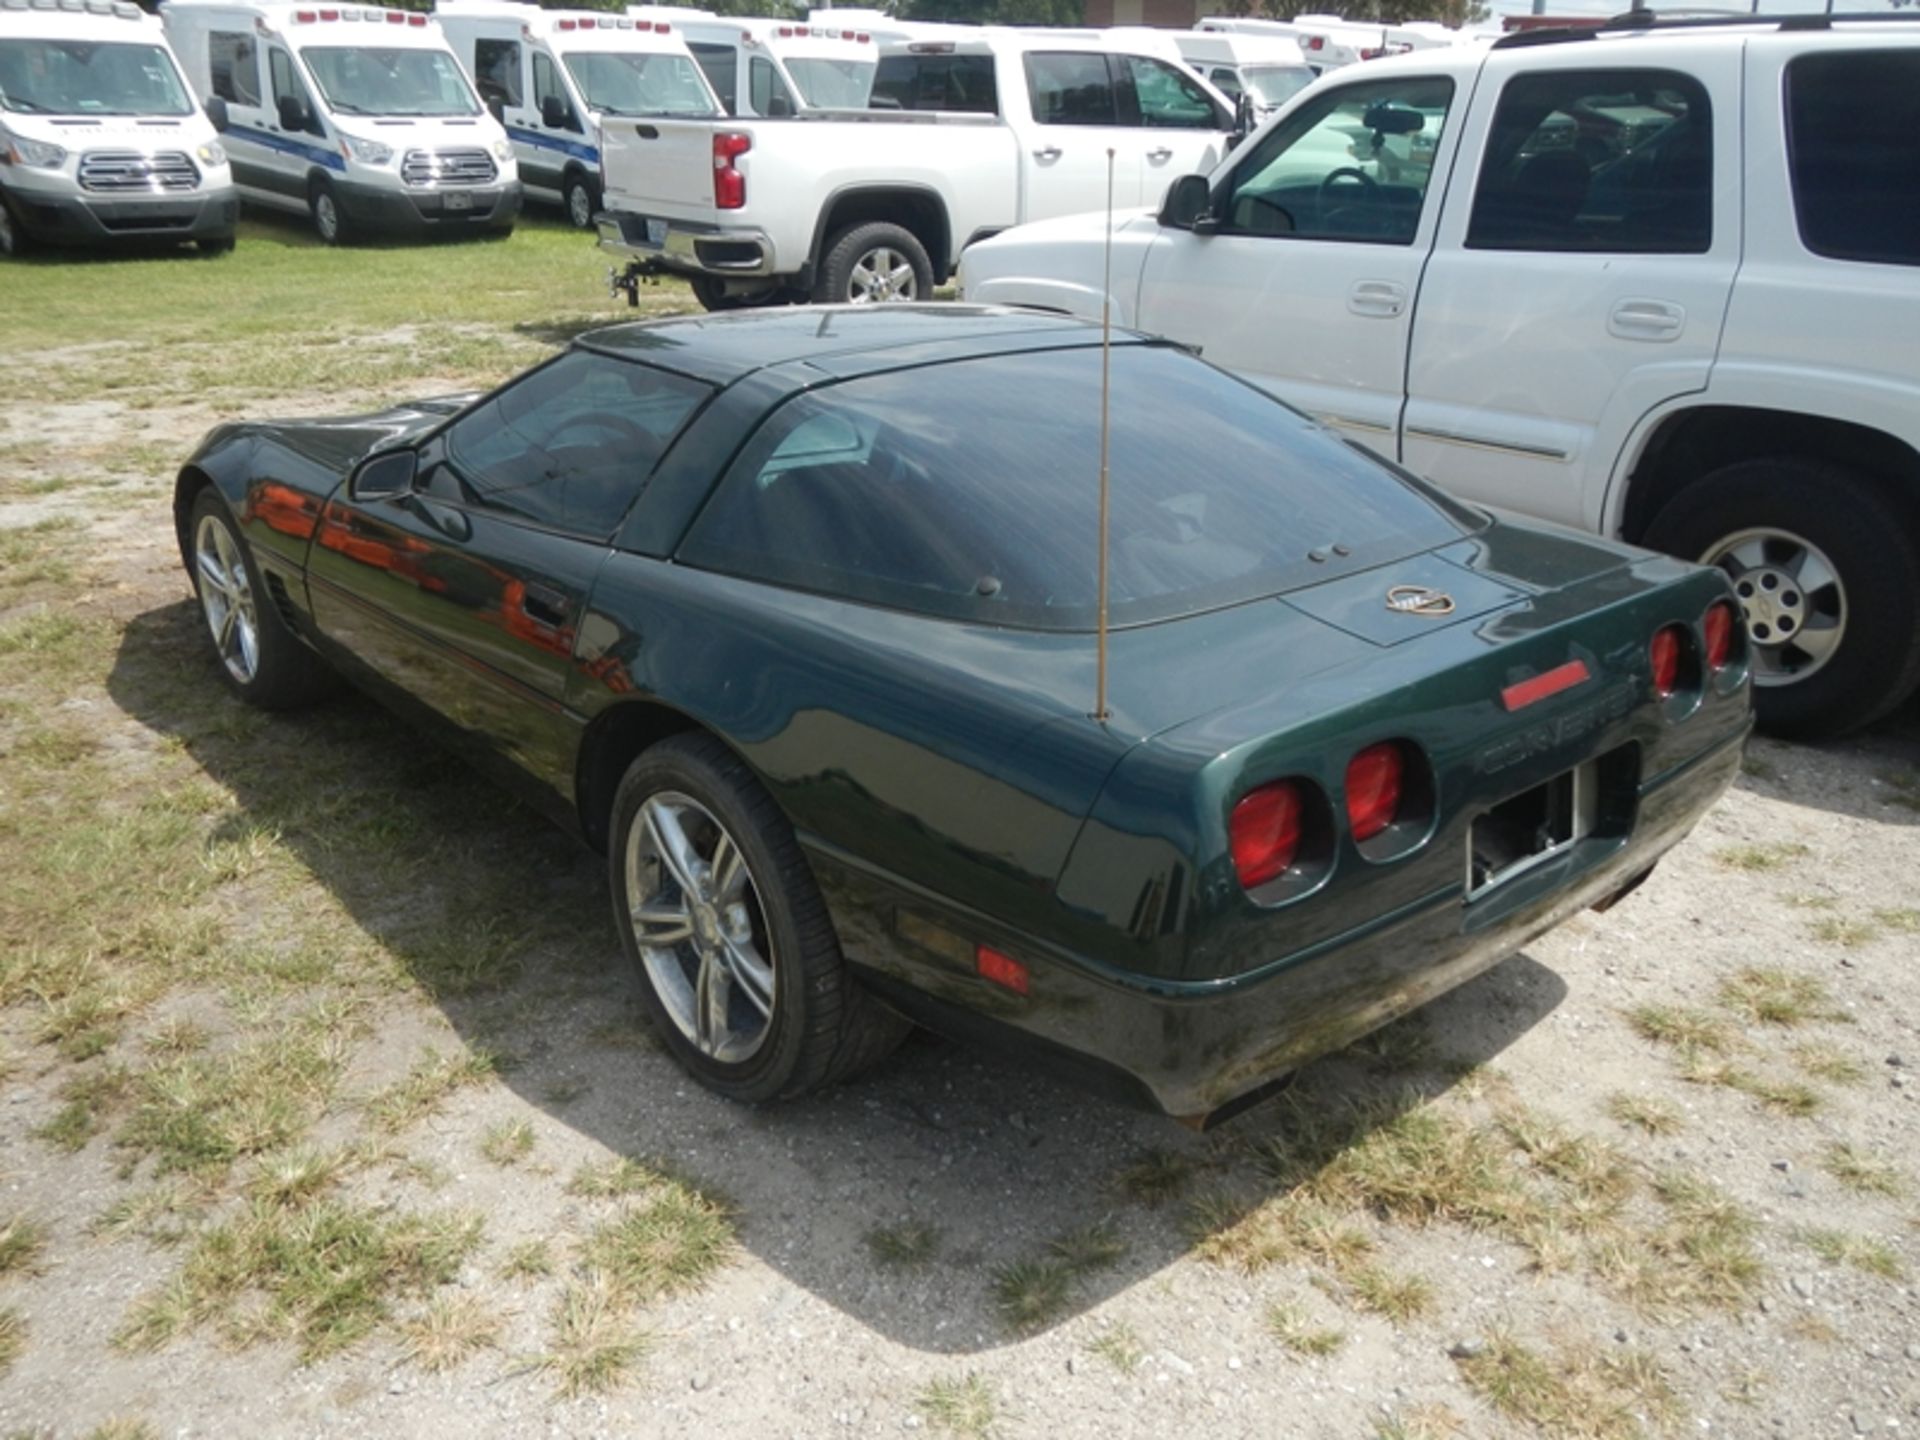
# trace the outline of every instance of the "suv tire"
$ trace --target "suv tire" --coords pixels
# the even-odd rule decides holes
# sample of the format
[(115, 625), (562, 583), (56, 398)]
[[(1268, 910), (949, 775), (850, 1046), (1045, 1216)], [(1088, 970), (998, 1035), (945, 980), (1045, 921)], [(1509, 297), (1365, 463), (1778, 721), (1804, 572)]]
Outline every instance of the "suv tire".
[(323, 178), (317, 178), (312, 183), (309, 193), (309, 208), (315, 231), (323, 243), (330, 246), (339, 246), (351, 243), (351, 233), (349, 224), (330, 183)]
[[(1843, 466), (1815, 459), (1784, 458), (1740, 462), (1715, 470), (1681, 491), (1655, 516), (1641, 540), (1652, 548), (1719, 566), (1734, 582), (1745, 613), (1755, 678), (1754, 700), (1759, 726), (1770, 734), (1795, 738), (1828, 738), (1866, 726), (1891, 711), (1920, 683), (1920, 549), (1913, 529), (1871, 480)], [(1822, 621), (1841, 630), (1830, 651), (1800, 650), (1792, 641), (1804, 626), (1809, 633)], [(1801, 594), (1795, 578), (1830, 568), (1833, 580)]]
[(828, 248), (812, 298), (820, 303), (876, 303), (884, 301), (931, 300), (933, 283), (932, 265), (922, 244), (911, 232), (890, 223), (874, 222), (856, 225), (836, 234)]

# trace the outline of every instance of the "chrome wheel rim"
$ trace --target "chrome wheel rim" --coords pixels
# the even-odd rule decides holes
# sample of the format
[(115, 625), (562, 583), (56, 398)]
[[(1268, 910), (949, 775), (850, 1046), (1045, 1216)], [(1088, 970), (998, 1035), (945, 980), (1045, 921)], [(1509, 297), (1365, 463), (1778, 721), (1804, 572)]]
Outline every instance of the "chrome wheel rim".
[(335, 203), (330, 194), (322, 192), (314, 199), (314, 212), (316, 228), (323, 240), (331, 242), (337, 237), (338, 217)]
[(242, 685), (251, 682), (257, 674), (259, 661), (257, 613), (246, 566), (231, 531), (215, 516), (203, 517), (196, 532), (195, 559), (198, 589), (203, 611), (218, 654), (229, 674)]
[(568, 189), (567, 200), (569, 216), (574, 226), (581, 229), (588, 228), (592, 222), (592, 210), (591, 197), (585, 185), (577, 182)]
[(1720, 568), (1733, 583), (1751, 649), (1754, 683), (1768, 687), (1806, 680), (1829, 663), (1844, 639), (1848, 615), (1847, 596), (1836, 567), (1818, 547), (1790, 531), (1758, 526), (1729, 535), (1708, 548), (1700, 562)]
[(646, 799), (628, 830), (624, 859), (629, 922), (648, 980), (677, 1030), (704, 1055), (723, 1064), (746, 1062), (763, 1047), (770, 1032), (778, 982), (770, 936), (758, 886), (734, 837), (703, 805), (684, 794), (664, 790)]
[(913, 300), (917, 294), (917, 282), (912, 265), (902, 253), (891, 247), (881, 246), (865, 252), (855, 264), (849, 277), (848, 298), (851, 303), (863, 304)]

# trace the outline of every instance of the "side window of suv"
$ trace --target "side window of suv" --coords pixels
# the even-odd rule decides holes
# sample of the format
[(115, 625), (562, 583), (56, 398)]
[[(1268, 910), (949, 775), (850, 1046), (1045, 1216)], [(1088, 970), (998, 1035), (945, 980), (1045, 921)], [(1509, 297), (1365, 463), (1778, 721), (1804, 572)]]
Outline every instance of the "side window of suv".
[(1222, 233), (1410, 245), (1417, 231), (1437, 147), (1453, 100), (1453, 82), (1447, 78), (1429, 77), (1359, 83), (1330, 89), (1268, 131), (1235, 170), (1219, 205)]
[(1039, 124), (1098, 126), (1115, 126), (1118, 120), (1114, 87), (1104, 53), (1031, 52), (1024, 57), (1033, 116)]
[(1788, 160), (1801, 242), (1815, 254), (1850, 261), (1920, 265), (1920, 187), (1897, 178), (1912, 176), (1916, 126), (1920, 126), (1920, 50), (1808, 53), (1789, 62), (1786, 71)]
[(1472, 249), (1613, 253), (1703, 253), (1710, 247), (1712, 223), (1712, 128), (1708, 97), (1697, 81), (1675, 72), (1652, 70), (1554, 71), (1515, 77), (1502, 92), (1487, 143), (1465, 244)]

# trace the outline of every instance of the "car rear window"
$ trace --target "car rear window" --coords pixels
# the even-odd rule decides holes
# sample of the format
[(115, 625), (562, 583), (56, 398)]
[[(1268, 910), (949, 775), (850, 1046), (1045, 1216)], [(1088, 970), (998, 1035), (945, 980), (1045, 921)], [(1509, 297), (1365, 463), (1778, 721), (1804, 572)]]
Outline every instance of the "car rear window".
[(1920, 264), (1920, 187), (1913, 184), (1915, 136), (1920, 133), (1920, 50), (1811, 53), (1790, 61), (1786, 73), (1789, 166), (1799, 231), (1804, 245), (1814, 253), (1838, 259), (1910, 265)]
[[(1098, 562), (1100, 350), (1091, 347), (955, 361), (853, 379), (797, 396), (777, 409), (745, 445), (684, 540), (678, 558), (703, 568), (924, 614), (1041, 629), (1085, 630), (1095, 623)], [(1477, 522), (1469, 513), (1343, 442), (1263, 392), (1170, 347), (1125, 345), (1112, 354), (1110, 612), (1114, 624), (1144, 623), (1270, 595), (1326, 578), (1330, 570), (1389, 561), (1455, 539)]]

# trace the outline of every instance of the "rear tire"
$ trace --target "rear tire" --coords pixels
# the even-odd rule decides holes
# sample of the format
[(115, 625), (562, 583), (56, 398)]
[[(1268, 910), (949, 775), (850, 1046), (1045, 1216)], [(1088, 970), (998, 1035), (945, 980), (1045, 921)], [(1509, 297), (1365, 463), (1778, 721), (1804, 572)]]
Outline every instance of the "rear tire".
[(309, 192), (309, 209), (315, 232), (324, 244), (331, 246), (350, 245), (352, 237), (351, 228), (330, 183), (324, 179), (315, 179)]
[(14, 216), (9, 202), (4, 195), (0, 195), (0, 256), (12, 258), (29, 254), (34, 247), (33, 239), (22, 223)]
[(645, 1007), (672, 1054), (699, 1083), (729, 1098), (750, 1103), (795, 1098), (842, 1079), (888, 1054), (911, 1027), (854, 984), (823, 900), (785, 815), (743, 762), (712, 736), (686, 733), (663, 741), (636, 758), (616, 792), (609, 856), (610, 887), (623, 947), (639, 974)]
[(837, 234), (828, 247), (812, 297), (816, 302), (865, 304), (931, 299), (934, 284), (931, 261), (919, 240), (906, 229), (883, 221), (855, 225)]
[(562, 193), (563, 205), (570, 224), (578, 230), (590, 230), (594, 228), (594, 216), (601, 207), (598, 186), (581, 171), (570, 171), (564, 180)]
[(1897, 707), (1920, 681), (1920, 538), (1873, 481), (1843, 466), (1813, 459), (1785, 458), (1742, 462), (1716, 470), (1681, 491), (1655, 516), (1642, 539), (1650, 547), (1720, 567), (1734, 583), (1745, 617), (1755, 676), (1754, 702), (1760, 728), (1785, 738), (1828, 738), (1867, 726)]
[(243, 700), (265, 710), (288, 710), (308, 705), (333, 690), (337, 678), (323, 660), (288, 629), (223, 498), (211, 485), (199, 493), (190, 512), (190, 574), (224, 682)]

